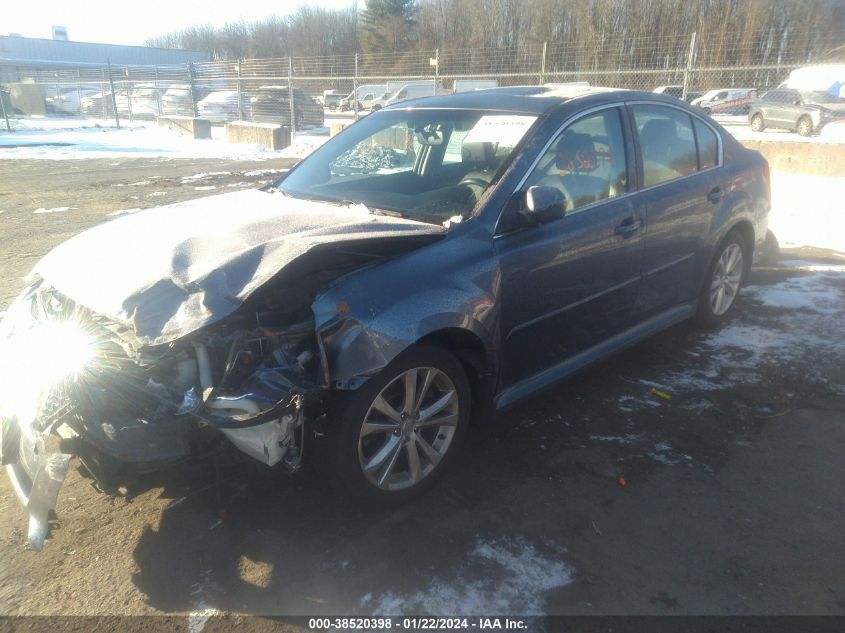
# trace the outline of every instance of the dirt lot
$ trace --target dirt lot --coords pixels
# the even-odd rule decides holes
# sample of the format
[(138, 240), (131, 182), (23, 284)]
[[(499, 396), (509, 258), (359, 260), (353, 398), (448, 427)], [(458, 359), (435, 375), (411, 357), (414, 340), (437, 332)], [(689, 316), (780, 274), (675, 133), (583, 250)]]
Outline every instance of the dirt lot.
[[(337, 499), (309, 467), (300, 473), (235, 471), (226, 474), (225, 520), (220, 520), (211, 489), (190, 473), (124, 498), (106, 498), (74, 471), (63, 488), (52, 538), (40, 555), (24, 547), (26, 521), (4, 474), (0, 479), (0, 614), (108, 614), (189, 613), (190, 631), (202, 630), (203, 616), (216, 611), (283, 615), (425, 613), (464, 614), (845, 614), (845, 498), (842, 483), (845, 479), (845, 344), (842, 339), (845, 280), (843, 260), (796, 262), (756, 270), (734, 320), (717, 331), (682, 324), (534, 399), (473, 434), (452, 477), (416, 503), (390, 513), (363, 512)], [(0, 310), (20, 290), (22, 277), (51, 246), (120, 209), (150, 206), (264, 182), (285, 163), (134, 159), (71, 161), (0, 161)]]

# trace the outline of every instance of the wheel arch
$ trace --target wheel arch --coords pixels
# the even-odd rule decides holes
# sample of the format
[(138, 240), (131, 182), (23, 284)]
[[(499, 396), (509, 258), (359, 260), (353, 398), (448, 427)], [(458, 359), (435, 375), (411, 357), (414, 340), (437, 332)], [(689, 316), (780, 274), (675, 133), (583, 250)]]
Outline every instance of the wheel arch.
[(453, 353), (463, 366), (469, 380), (472, 400), (471, 419), (472, 424), (480, 424), (492, 418), (493, 408), (493, 397), (496, 385), (497, 365), (495, 356), (477, 333), (461, 327), (450, 327), (434, 331), (420, 338), (416, 344), (440, 347)]
[(754, 228), (750, 220), (746, 219), (740, 219), (729, 226), (720, 240), (719, 245), (733, 232), (737, 231), (741, 234), (749, 251), (745, 262), (746, 272), (750, 271), (752, 262), (754, 257), (755, 245), (755, 233)]

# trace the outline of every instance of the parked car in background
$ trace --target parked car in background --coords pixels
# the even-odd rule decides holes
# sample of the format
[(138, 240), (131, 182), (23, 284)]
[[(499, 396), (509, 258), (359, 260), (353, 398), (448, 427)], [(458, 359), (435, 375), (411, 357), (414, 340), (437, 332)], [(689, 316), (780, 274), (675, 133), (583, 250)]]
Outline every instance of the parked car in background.
[(376, 99), (383, 97), (388, 91), (387, 84), (362, 84), (356, 88), (356, 90), (348, 95), (340, 101), (339, 106), (341, 110), (350, 110), (354, 109), (356, 99), (358, 103), (358, 109), (368, 109), (370, 104)]
[(666, 85), (664, 86), (659, 86), (653, 90), (654, 93), (663, 94), (684, 100), (688, 103), (702, 94), (699, 92), (687, 91), (686, 99), (684, 99), (683, 92), (683, 85)]
[(63, 87), (59, 89), (58, 93), (45, 97), (45, 103), (47, 114), (78, 115), (82, 114), (82, 99), (99, 94), (99, 89), (89, 88)]
[[(161, 115), (167, 115), (194, 116), (194, 99), (190, 85), (171, 85), (161, 96)], [(200, 96), (198, 92), (197, 96)]]
[(794, 131), (803, 136), (809, 136), (818, 132), (827, 124), (845, 117), (845, 103), (839, 98), (825, 91), (803, 91), (779, 88), (765, 93), (762, 97), (751, 104), (749, 115), (749, 121), (754, 132), (761, 132), (768, 128), (784, 129)]
[(75, 455), (101, 491), (111, 492), (174, 464), (205, 461), (210, 485), (220, 481), (218, 465), (244, 460), (296, 470), (310, 456), (351, 502), (397, 504), (425, 491), (457, 461), (471, 420), (478, 424), (592, 364), (691, 316), (715, 325), (730, 315), (752, 262), (765, 240), (770, 199), (768, 164), (700, 111), (673, 98), (645, 92), (535, 86), (466, 92), (389, 107), (366, 117), (329, 140), (270, 186), (150, 209), (98, 225), (57, 247), (37, 264), (0, 324), (0, 456), (30, 517), (28, 541), (40, 550), (66, 473)]
[(321, 98), (323, 107), (330, 109), (337, 109), (341, 101), (347, 94), (337, 90), (324, 90)]
[(157, 86), (153, 84), (130, 84), (126, 85), (116, 86), (115, 93), (118, 112), (122, 115), (143, 119), (152, 119), (161, 114), (161, 98), (167, 88), (163, 86)]
[[(250, 117), (252, 121), (275, 123), (291, 125), (290, 93), (287, 86), (262, 86), (256, 90), (250, 99), (251, 109)], [(301, 129), (308, 126), (320, 127), (324, 124), (324, 112), (322, 106), (301, 89), (294, 87), (293, 92), (294, 124), (295, 129)]]
[(111, 91), (99, 91), (83, 97), (80, 103), (81, 113), (85, 116), (97, 118), (110, 118), (115, 116), (114, 103)]
[(757, 98), (757, 90), (750, 88), (731, 88), (727, 89), (713, 89), (703, 95), (691, 100), (691, 104), (699, 107), (709, 114), (748, 115), (752, 101)]
[[(400, 87), (394, 92), (385, 95), (380, 99), (376, 99), (370, 104), (370, 108), (375, 111), (398, 103), (407, 100), (434, 96), (437, 92), (434, 81), (425, 81), (405, 84)], [(443, 92), (441, 87), (439, 93)]]
[[(214, 123), (223, 123), (240, 119), (238, 90), (222, 90), (213, 92), (197, 102), (198, 116)], [(251, 119), (251, 110), (250, 97), (243, 91), (240, 96), (240, 106), (243, 110), (243, 118), (247, 120)]]
[(652, 91), (658, 94), (662, 94), (682, 99), (683, 95), (683, 86), (679, 85), (667, 85), (663, 86), (659, 86)]

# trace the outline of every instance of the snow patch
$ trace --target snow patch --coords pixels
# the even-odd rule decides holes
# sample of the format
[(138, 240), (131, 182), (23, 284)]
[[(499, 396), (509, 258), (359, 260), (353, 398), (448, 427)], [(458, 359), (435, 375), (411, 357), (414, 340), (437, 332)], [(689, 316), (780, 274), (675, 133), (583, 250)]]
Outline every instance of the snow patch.
[[(0, 134), (0, 159), (12, 158), (62, 160), (102, 158), (142, 157), (149, 158), (212, 158), (261, 160), (280, 156), (279, 152), (267, 150), (262, 145), (244, 144), (230, 144), (225, 141), (222, 128), (212, 128), (213, 139), (194, 139), (177, 135), (144, 122), (131, 127), (107, 128), (79, 125), (72, 127), (21, 127), (12, 134)], [(323, 137), (308, 137), (319, 141)], [(138, 186), (143, 183), (131, 183)]]
[(215, 608), (205, 606), (201, 603), (199, 607), (195, 610), (190, 612), (187, 617), (188, 623), (188, 629), (189, 633), (201, 633), (211, 617), (223, 614)]
[(568, 584), (572, 581), (573, 570), (561, 560), (544, 556), (534, 546), (522, 539), (503, 538), (494, 540), (479, 539), (464, 561), (449, 580), (432, 576), (425, 588), (413, 594), (405, 595), (388, 592), (373, 600), (368, 595), (361, 599), (361, 605), (373, 604), (372, 613), (387, 615), (400, 615), (410, 613), (448, 616), (457, 613), (469, 615), (486, 615), (500, 613), (519, 615), (543, 615), (545, 608), (545, 593)]
[(224, 176), (230, 175), (232, 172), (224, 171), (219, 171), (217, 172), (204, 172), (196, 174), (189, 176), (182, 177), (181, 180), (182, 183), (188, 183), (213, 177)]
[(242, 173), (242, 175), (246, 177), (257, 177), (270, 176), (280, 174), (289, 171), (289, 169), (263, 169), (259, 170), (254, 170)]
[(122, 209), (111, 212), (106, 215), (110, 216), (119, 216), (131, 214), (136, 213), (143, 210), (140, 208), (133, 208), (129, 209)]
[(76, 207), (63, 206), (65, 207), (43, 208), (39, 208), (32, 212), (35, 214), (53, 213), (66, 212), (73, 209), (76, 209)]
[(611, 442), (626, 445), (634, 444), (642, 440), (643, 436), (640, 434), (628, 434), (622, 436), (600, 435), (590, 435), (587, 439), (594, 441)]
[(769, 228), (776, 237), (781, 247), (794, 247), (809, 246), (828, 249), (845, 253), (845, 215), (842, 211), (842, 202), (845, 198), (845, 178), (791, 174), (780, 172), (773, 172), (771, 178), (771, 192), (772, 206), (769, 218)]

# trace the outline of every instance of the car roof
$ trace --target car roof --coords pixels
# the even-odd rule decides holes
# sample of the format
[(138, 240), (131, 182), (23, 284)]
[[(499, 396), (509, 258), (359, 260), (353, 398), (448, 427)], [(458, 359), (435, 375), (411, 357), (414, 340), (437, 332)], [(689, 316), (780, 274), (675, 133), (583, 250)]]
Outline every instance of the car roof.
[(497, 111), (521, 114), (544, 115), (565, 104), (588, 99), (592, 105), (599, 105), (603, 102), (612, 102), (620, 100), (643, 100), (666, 103), (676, 105), (685, 103), (677, 98), (659, 93), (635, 91), (617, 88), (576, 85), (568, 86), (559, 84), (552, 86), (524, 86), (484, 89), (439, 96), (408, 100), (383, 108), (384, 111), (412, 109), (463, 109)]

